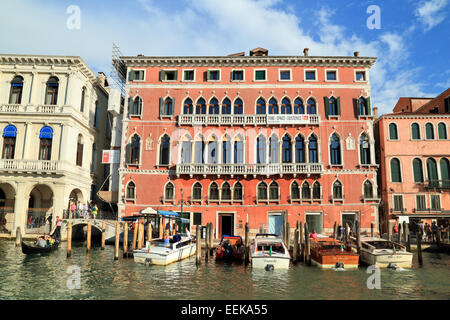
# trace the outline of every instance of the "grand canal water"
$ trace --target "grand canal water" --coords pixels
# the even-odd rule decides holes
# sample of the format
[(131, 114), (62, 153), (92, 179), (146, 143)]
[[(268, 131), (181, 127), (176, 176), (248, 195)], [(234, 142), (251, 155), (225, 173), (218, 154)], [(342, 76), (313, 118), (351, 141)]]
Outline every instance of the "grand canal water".
[[(242, 264), (230, 264), (211, 262), (196, 266), (194, 257), (166, 267), (136, 265), (132, 259), (113, 260), (113, 246), (108, 246), (103, 251), (98, 247), (93, 247), (90, 254), (86, 254), (86, 250), (82, 243), (74, 243), (71, 258), (66, 259), (66, 243), (62, 244), (58, 250), (44, 257), (23, 255), (20, 249), (15, 247), (13, 241), (0, 241), (0, 300), (7, 299), (450, 299), (450, 255), (423, 253), (424, 265), (419, 267), (415, 256), (413, 269), (403, 270), (381, 270), (381, 289), (368, 290), (366, 283), (370, 274), (366, 273), (366, 268), (350, 271), (321, 270), (315, 267), (309, 267), (299, 264), (286, 270), (273, 271), (255, 270)], [(81, 271), (80, 289), (68, 289), (67, 284), (69, 275), (66, 270), (71, 266), (78, 266)]]

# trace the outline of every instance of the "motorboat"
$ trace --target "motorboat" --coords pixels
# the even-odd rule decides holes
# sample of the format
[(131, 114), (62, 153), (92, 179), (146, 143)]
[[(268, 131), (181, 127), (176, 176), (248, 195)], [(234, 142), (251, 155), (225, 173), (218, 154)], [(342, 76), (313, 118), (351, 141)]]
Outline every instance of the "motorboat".
[(147, 243), (144, 248), (135, 250), (133, 251), (134, 261), (138, 263), (158, 265), (166, 265), (183, 260), (195, 254), (196, 252), (196, 245), (191, 238), (182, 236), (180, 241), (172, 243), (166, 243), (161, 239), (156, 239)]
[(216, 260), (235, 260), (242, 261), (245, 255), (245, 248), (243, 242), (242, 237), (232, 235), (230, 236), (226, 235), (222, 236), (222, 237), (218, 247), (215, 250), (216, 256), (215, 254)]
[(352, 252), (352, 248), (333, 238), (327, 237), (310, 238), (310, 252), (311, 262), (321, 268), (357, 268), (359, 263), (359, 254)]
[(413, 255), (412, 253), (406, 251), (406, 247), (395, 242), (380, 238), (372, 237), (361, 237), (361, 248), (360, 253), (361, 261), (368, 265), (375, 265), (381, 268), (411, 268)]
[(290, 262), (290, 255), (288, 250), (282, 240), (278, 235), (272, 234), (257, 234), (251, 246), (251, 259), (253, 268), (270, 270), (279, 269), (288, 269)]

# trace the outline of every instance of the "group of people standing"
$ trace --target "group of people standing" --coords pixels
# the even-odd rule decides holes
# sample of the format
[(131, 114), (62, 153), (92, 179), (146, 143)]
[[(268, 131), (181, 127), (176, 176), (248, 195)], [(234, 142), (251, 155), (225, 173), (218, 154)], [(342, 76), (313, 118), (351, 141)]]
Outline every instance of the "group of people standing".
[(430, 224), (426, 222), (425, 225), (421, 220), (418, 225), (419, 231), (419, 232), (422, 236), (422, 239), (426, 241), (432, 242), (434, 243), (438, 241), (438, 233), (439, 235), (439, 239), (444, 238), (448, 236), (449, 228), (449, 227), (446, 228), (442, 225), (439, 226), (434, 220), (430, 226)]
[(91, 201), (84, 204), (79, 201), (78, 202), (74, 201), (70, 201), (69, 210), (70, 208), (70, 216), (73, 218), (86, 218), (84, 219), (91, 218), (96, 219), (99, 212), (97, 204)]

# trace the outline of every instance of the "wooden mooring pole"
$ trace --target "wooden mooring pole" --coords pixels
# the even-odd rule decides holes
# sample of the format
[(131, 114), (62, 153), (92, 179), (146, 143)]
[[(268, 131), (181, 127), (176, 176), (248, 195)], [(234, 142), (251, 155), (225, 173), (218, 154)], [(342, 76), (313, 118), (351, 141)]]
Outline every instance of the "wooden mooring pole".
[(209, 252), (209, 230), (210, 226), (208, 222), (206, 225), (205, 240), (205, 261), (208, 262)]
[(422, 234), (419, 230), (419, 232), (416, 232), (417, 246), (418, 261), (421, 266), (422, 264), (422, 250), (421, 246), (422, 238)]
[(245, 225), (245, 259), (245, 264), (246, 266), (249, 262), (249, 230), (249, 226), (248, 221)]
[(299, 227), (299, 246), (300, 256), (300, 260), (304, 259), (304, 245), (303, 228), (303, 224), (304, 223), (300, 222)]
[(144, 225), (140, 222), (139, 221), (138, 236), (138, 242), (137, 249), (142, 249), (143, 245), (144, 233)]
[(123, 244), (123, 258), (128, 258), (128, 223), (126, 222), (124, 222), (123, 229), (124, 227)]
[(375, 224), (371, 223), (371, 237), (374, 237), (374, 225)]
[(104, 220), (102, 223), (102, 231), (101, 246), (101, 250), (104, 250), (105, 248), (106, 232), (106, 223)]
[(118, 260), (119, 252), (119, 247), (120, 229), (120, 222), (117, 222), (116, 224), (115, 241), (114, 259), (114, 260)]
[(73, 222), (69, 221), (67, 227), (67, 257), (71, 257), (71, 253), (72, 235), (72, 223)]
[(136, 249), (136, 245), (137, 233), (139, 225), (135, 223), (134, 226), (133, 234), (132, 247), (132, 251), (134, 251)]
[(298, 249), (299, 235), (299, 231), (297, 227), (295, 230), (294, 238), (293, 251), (293, 260), (294, 264), (296, 264), (298, 259)]
[(201, 226), (199, 225), (197, 225), (196, 230), (196, 261), (197, 265), (200, 264), (201, 264)]
[(209, 231), (209, 253), (212, 258), (214, 251), (214, 233), (213, 224), (211, 221)]
[(333, 238), (336, 239), (337, 239), (337, 223), (335, 220), (333, 228)]
[(410, 225), (408, 222), (406, 225), (407, 237), (406, 246), (406, 250), (409, 252), (411, 252), (411, 238), (410, 229)]
[(310, 265), (310, 251), (309, 234), (308, 225), (306, 221), (305, 224), (305, 252), (304, 257), (305, 255), (304, 262), (309, 265)]
[(289, 252), (290, 246), (290, 227), (289, 223), (286, 223), (286, 239), (285, 243), (288, 250)]
[(357, 219), (355, 222), (356, 228), (356, 239), (357, 253), (360, 254), (361, 248), (361, 242), (360, 227), (360, 223)]
[(147, 241), (150, 242), (152, 241), (152, 226), (151, 222), (148, 222), (147, 235)]
[(87, 251), (89, 254), (91, 247), (91, 232), (92, 230), (91, 221), (88, 221), (87, 228)]

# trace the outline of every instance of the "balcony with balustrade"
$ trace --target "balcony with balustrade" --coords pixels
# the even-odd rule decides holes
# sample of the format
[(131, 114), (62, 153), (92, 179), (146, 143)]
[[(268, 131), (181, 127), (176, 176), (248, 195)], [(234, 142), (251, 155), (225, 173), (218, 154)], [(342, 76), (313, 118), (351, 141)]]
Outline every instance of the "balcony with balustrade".
[(321, 175), (323, 172), (323, 163), (272, 163), (268, 164), (176, 164), (176, 174), (178, 178), (181, 175), (188, 175), (191, 177), (194, 175), (214, 175), (218, 176), (223, 175), (232, 175), (230, 176), (241, 175), (245, 177), (248, 175), (252, 175), (255, 177), (259, 175), (266, 175), (267, 177), (273, 175), (278, 175), (281, 177), (285, 174), (293, 175), (294, 177), (297, 175), (304, 174), (308, 175), (317, 174)]
[(320, 125), (320, 116), (315, 114), (278, 114), (256, 115), (232, 115), (226, 114), (204, 115), (182, 114), (178, 116), (178, 126), (194, 126), (198, 125), (205, 126), (217, 126), (226, 125), (235, 126), (279, 125), (284, 125), (288, 124), (293, 125)]
[(29, 173), (47, 175), (53, 174), (58, 175), (74, 174), (80, 176), (89, 177), (89, 171), (81, 167), (73, 165), (65, 161), (57, 160), (33, 160), (11, 159), (0, 159), (0, 172), (5, 173)]

